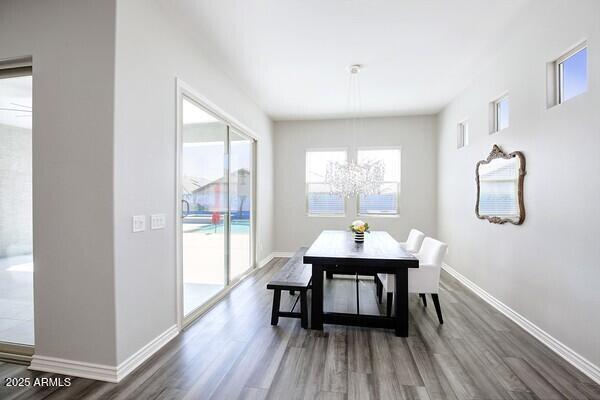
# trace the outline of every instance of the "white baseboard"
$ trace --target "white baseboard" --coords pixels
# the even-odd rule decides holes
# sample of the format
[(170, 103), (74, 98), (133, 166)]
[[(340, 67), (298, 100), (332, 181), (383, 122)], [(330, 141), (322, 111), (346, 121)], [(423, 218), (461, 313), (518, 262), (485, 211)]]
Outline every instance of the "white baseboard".
[(42, 356), (33, 354), (29, 370), (40, 371), (79, 377), (116, 383), (118, 382), (117, 378), (116, 367), (112, 366), (97, 364), (76, 361), (52, 357)]
[(489, 304), (525, 330), (553, 351), (593, 380), (600, 385), (600, 368), (561, 342), (496, 298), (447, 264), (443, 263), (442, 268), (461, 283)]
[(290, 258), (295, 254), (292, 252), (273, 252), (270, 254), (262, 260), (258, 262), (258, 268), (262, 268), (275, 258)]
[(259, 261), (257, 267), (260, 268), (264, 267), (265, 266), (274, 258), (273, 253), (272, 253), (263, 259), (264, 260)]
[(114, 366), (90, 363), (37, 355), (33, 355), (29, 369), (33, 370), (60, 374), (116, 383), (120, 381), (159, 350), (179, 333), (176, 325), (173, 325), (116, 367)]
[(178, 335), (179, 331), (177, 325), (175, 324), (159, 335), (135, 353), (118, 365), (116, 371), (117, 381), (120, 381), (145, 361), (161, 349), (161, 348)]
[(274, 252), (271, 254), (273, 257), (274, 258), (290, 258), (296, 253), (292, 252)]

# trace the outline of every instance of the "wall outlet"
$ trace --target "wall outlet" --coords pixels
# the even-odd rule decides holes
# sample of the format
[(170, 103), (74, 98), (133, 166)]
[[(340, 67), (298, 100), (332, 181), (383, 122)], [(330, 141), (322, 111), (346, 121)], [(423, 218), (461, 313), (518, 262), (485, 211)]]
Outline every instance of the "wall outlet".
[(166, 224), (166, 218), (165, 214), (153, 214), (150, 219), (151, 221), (151, 229), (153, 230), (160, 229), (164, 229)]
[(137, 232), (145, 231), (146, 229), (146, 219), (145, 215), (137, 215), (132, 217), (132, 230), (134, 233)]

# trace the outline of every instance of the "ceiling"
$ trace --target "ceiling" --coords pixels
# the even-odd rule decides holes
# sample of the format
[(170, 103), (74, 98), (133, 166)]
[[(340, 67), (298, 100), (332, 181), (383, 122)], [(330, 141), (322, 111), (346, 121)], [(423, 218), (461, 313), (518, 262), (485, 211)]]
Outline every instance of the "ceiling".
[(436, 113), (467, 86), (483, 60), (494, 53), (494, 44), (505, 34), (511, 22), (530, 0), (229, 0), (158, 0), (178, 18), (198, 43), (226, 73), (236, 80), (247, 94), (274, 120), (346, 117), (357, 110), (348, 105), (349, 79), (348, 66), (357, 63), (364, 66), (359, 78), (361, 95), (361, 114), (370, 116), (423, 114)]

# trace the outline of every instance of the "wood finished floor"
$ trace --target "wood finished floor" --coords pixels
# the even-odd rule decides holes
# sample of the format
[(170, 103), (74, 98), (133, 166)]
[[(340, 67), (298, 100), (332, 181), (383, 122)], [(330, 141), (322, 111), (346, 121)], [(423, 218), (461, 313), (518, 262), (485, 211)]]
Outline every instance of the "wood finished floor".
[[(282, 318), (278, 327), (270, 327), (272, 292), (264, 289), (268, 280), (287, 259), (277, 259), (240, 284), (220, 303), (119, 384), (111, 384), (78, 378), (67, 388), (10, 388), (0, 385), (0, 399), (344, 399), (600, 399), (600, 387), (462, 286), (446, 273), (442, 273), (440, 297), (445, 323), (440, 327), (431, 303), (424, 309), (416, 295), (410, 298), (410, 330), (408, 338), (396, 338), (392, 331), (327, 325), (323, 332), (300, 329), (300, 320)], [(354, 281), (346, 279), (325, 281), (326, 310), (349, 312), (356, 310)], [(373, 281), (361, 281), (361, 313), (384, 313), (385, 305), (377, 306)], [(0, 375), (3, 384), (6, 377), (48, 377), (57, 375), (28, 371), (24, 366), (0, 363)], [(294, 298), (286, 293), (282, 298), (282, 308), (288, 306)]]

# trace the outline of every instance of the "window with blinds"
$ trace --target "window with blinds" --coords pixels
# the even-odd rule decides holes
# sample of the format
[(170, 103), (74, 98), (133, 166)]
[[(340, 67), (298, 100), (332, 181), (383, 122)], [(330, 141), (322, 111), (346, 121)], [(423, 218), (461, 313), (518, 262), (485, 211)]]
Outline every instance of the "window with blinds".
[(372, 149), (358, 150), (357, 155), (357, 163), (380, 160), (384, 162), (384, 183), (382, 184), (380, 193), (369, 195), (360, 195), (358, 201), (358, 211), (360, 215), (394, 215), (398, 214), (398, 208), (400, 187), (401, 167), (401, 152), (399, 148), (388, 148), (384, 149)]
[(341, 216), (345, 215), (345, 199), (341, 195), (331, 193), (331, 187), (325, 181), (326, 170), (330, 162), (337, 162), (344, 163), (347, 159), (347, 154), (346, 150), (315, 150), (306, 152), (306, 186), (307, 212), (309, 215), (324, 216)]

